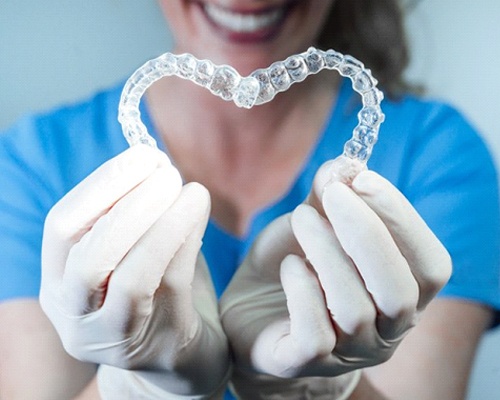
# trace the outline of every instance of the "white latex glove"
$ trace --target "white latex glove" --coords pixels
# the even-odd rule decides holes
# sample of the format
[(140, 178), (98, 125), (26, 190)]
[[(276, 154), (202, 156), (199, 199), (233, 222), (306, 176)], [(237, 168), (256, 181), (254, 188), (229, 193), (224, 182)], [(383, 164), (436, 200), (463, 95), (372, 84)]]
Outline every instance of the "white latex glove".
[(42, 251), (42, 281), (40, 299), (43, 308), (57, 330), (68, 353), (78, 359), (101, 364), (98, 375), (100, 393), (104, 399), (129, 398), (153, 399), (160, 398), (210, 398), (223, 384), (229, 366), (227, 342), (218, 317), (217, 303), (206, 265), (200, 253), (201, 240), (208, 220), (210, 202), (207, 190), (197, 183), (183, 186), (178, 172), (160, 151), (137, 145), (104, 164), (67, 194), (49, 213), (45, 226)]
[(407, 200), (392, 184), (374, 172), (364, 171), (354, 162), (341, 157), (326, 164), (318, 171), (308, 203), (298, 206), (292, 213), (279, 218), (262, 232), (223, 296), (220, 303), (223, 325), (235, 354), (236, 366), (232, 384), (242, 399), (293, 399), (300, 398), (329, 399), (346, 399), (353, 390), (359, 376), (350, 372), (386, 361), (416, 321), (419, 314), (449, 278), (451, 267), (449, 254)]

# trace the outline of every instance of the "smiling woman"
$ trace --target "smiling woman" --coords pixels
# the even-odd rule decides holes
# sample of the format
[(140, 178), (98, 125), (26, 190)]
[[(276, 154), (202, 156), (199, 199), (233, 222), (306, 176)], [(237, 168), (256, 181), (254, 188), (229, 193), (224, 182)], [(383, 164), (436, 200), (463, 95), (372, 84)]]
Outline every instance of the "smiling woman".
[[(129, 51), (110, 50), (111, 55), (145, 50), (137, 37), (154, 40), (155, 33), (138, 33), (153, 23), (172, 29), (173, 51), (234, 66), (241, 75), (307, 51), (308, 46), (328, 46), (361, 59), (383, 83), (385, 122), (367, 171), (359, 172), (348, 185), (338, 182), (339, 164), (334, 161), (355, 128), (361, 104), (349, 81), (332, 73), (316, 74), (274, 97), (270, 103), (244, 111), (183, 79), (161, 79), (149, 88), (140, 109), (145, 126), (162, 152), (138, 145), (128, 150), (116, 117), (123, 81), (83, 102), (24, 118), (0, 136), (0, 397), (45, 399), (100, 398), (296, 399), (309, 396), (318, 399), (464, 399), (467, 381), (478, 341), (500, 304), (497, 284), (500, 223), (496, 174), (489, 153), (477, 133), (457, 111), (442, 103), (418, 98), (406, 91), (401, 74), (407, 61), (399, 2), (394, 0), (252, 0), (159, 0), (159, 9), (136, 2), (88, 1), (82, 7), (109, 5), (104, 32), (115, 32), (107, 25), (123, 25)], [(100, 37), (99, 18), (82, 12), (79, 21), (85, 20), (92, 50)], [(142, 62), (169, 49), (162, 46), (138, 57), (115, 72), (123, 78)], [(101, 64), (104, 57), (79, 51), (77, 58)], [(23, 12), (52, 14), (38, 2)], [(173, 56), (183, 68), (192, 64), (189, 58)], [(128, 22), (123, 13), (128, 6), (134, 10)], [(120, 67), (122, 62), (113, 56), (110, 65)], [(64, 10), (59, 1), (53, 10)]]

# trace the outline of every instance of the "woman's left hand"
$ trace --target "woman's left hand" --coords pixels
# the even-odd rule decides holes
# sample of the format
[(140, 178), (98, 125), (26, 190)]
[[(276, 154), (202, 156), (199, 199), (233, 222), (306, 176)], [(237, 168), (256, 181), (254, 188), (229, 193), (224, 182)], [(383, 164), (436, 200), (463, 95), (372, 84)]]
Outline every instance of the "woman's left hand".
[[(268, 377), (254, 382), (269, 382), (269, 376), (284, 378), (317, 377), (339, 377), (357, 369), (381, 363), (390, 358), (399, 343), (416, 323), (419, 314), (448, 280), (451, 272), (451, 262), (447, 251), (404, 196), (388, 181), (371, 171), (361, 171), (348, 185), (330, 177), (338, 174), (339, 160), (324, 165), (318, 173), (307, 204), (300, 205), (291, 213), (276, 220), (261, 233), (221, 300), (221, 314), (224, 328), (235, 353), (236, 365), (236, 388), (244, 397), (246, 390), (252, 390), (244, 380), (238, 381), (238, 371), (245, 376)], [(275, 381), (271, 385), (263, 384), (270, 395)], [(293, 380), (304, 389), (304, 379)]]

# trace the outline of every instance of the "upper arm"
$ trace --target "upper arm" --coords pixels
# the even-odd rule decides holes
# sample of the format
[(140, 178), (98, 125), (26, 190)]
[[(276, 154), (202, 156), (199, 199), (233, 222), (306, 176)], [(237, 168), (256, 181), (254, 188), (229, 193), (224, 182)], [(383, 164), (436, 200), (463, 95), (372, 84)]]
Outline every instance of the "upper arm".
[(9, 400), (24, 399), (44, 399), (51, 400), (71, 398), (81, 391), (95, 373), (95, 366), (83, 363), (72, 358), (65, 352), (57, 334), (35, 299), (24, 299), (4, 302), (0, 304), (0, 398)]
[(450, 400), (464, 399), (466, 394), (468, 380), (475, 353), (481, 336), (491, 320), (491, 311), (479, 304), (456, 299), (448, 299), (438, 298), (431, 303), (423, 313), (420, 321), (403, 341), (391, 359), (383, 364), (366, 370), (366, 375), (376, 388), (390, 399), (421, 400), (431, 399)]

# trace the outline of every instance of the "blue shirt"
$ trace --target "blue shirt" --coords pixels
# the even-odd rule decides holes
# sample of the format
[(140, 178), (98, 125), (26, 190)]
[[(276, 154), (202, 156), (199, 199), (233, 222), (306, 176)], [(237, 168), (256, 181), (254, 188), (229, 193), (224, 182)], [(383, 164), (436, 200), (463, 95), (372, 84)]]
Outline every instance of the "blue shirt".
[[(453, 260), (453, 276), (440, 295), (472, 300), (500, 309), (500, 276), (499, 271), (500, 225), (497, 175), (487, 148), (473, 128), (453, 109), (443, 104), (407, 96), (398, 101), (385, 100), (382, 105), (386, 120), (381, 128), (380, 137), (368, 166), (388, 179), (404, 193), (449, 251)], [(67, 192), (101, 164), (127, 148), (116, 118), (121, 86), (101, 93), (87, 101), (42, 115), (28, 116), (0, 135), (0, 300), (38, 296), (40, 281), (40, 252), (44, 219), (49, 209)], [(219, 296), (223, 291), (257, 235), (272, 219), (291, 210), (304, 199), (309, 191), (314, 174), (322, 163), (341, 154), (344, 143), (351, 137), (360, 106), (358, 98), (346, 81), (342, 84), (336, 105), (326, 123), (323, 131), (292, 186), (279, 200), (256, 213), (245, 237), (239, 238), (227, 233), (210, 220), (205, 236), (203, 248)], [(142, 108), (143, 120), (152, 134), (156, 135), (144, 104)]]

